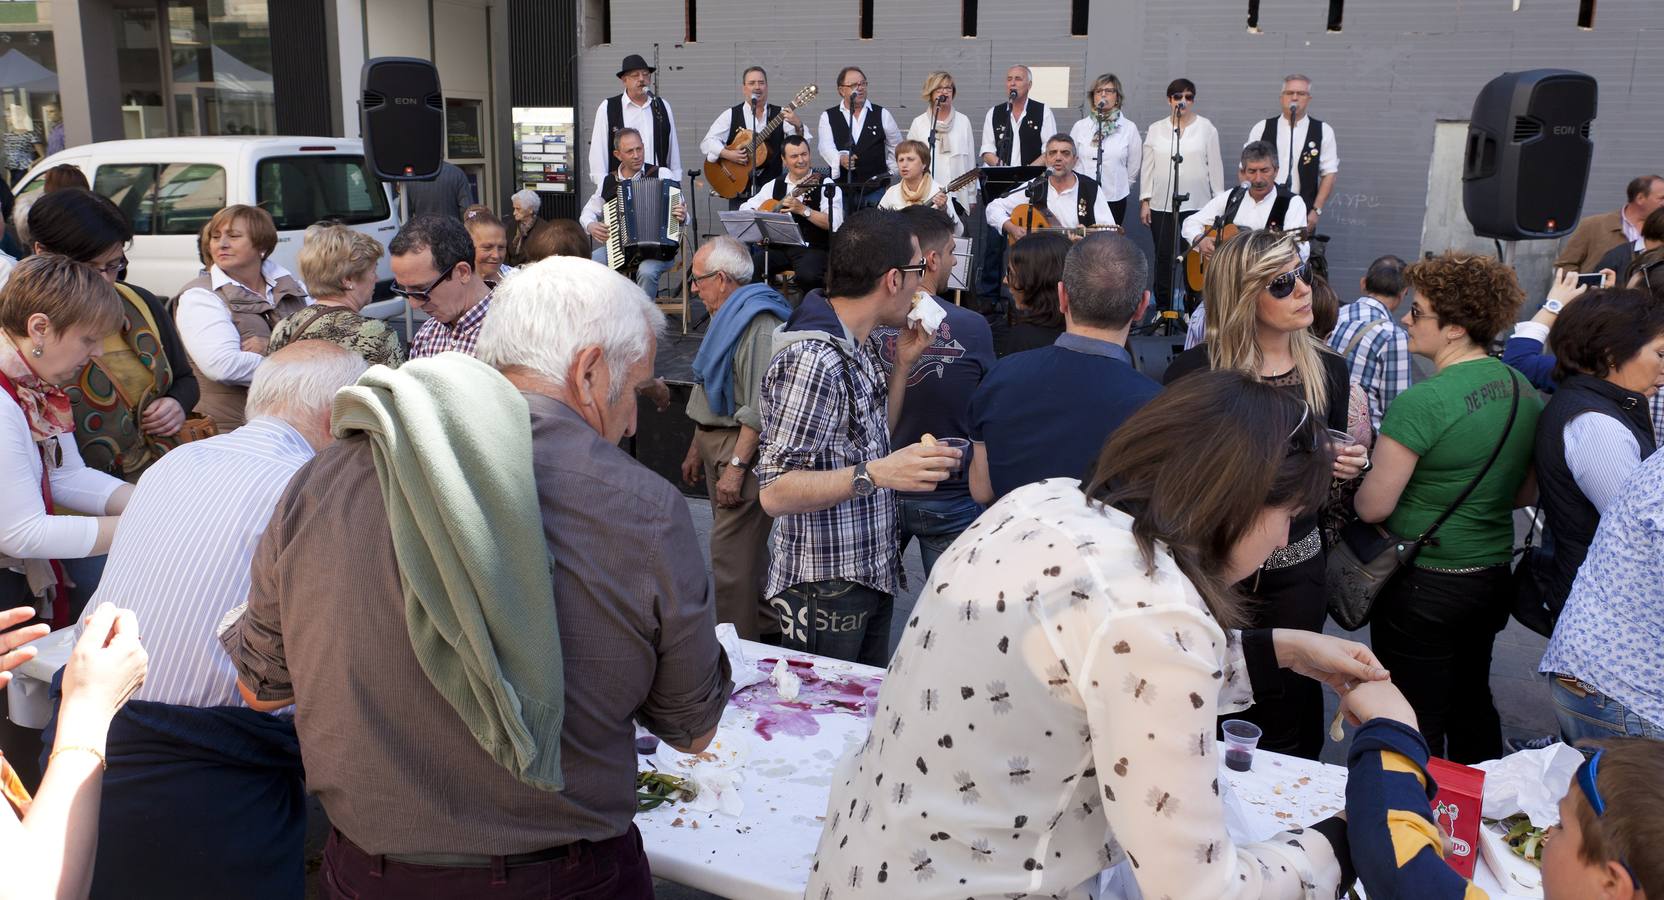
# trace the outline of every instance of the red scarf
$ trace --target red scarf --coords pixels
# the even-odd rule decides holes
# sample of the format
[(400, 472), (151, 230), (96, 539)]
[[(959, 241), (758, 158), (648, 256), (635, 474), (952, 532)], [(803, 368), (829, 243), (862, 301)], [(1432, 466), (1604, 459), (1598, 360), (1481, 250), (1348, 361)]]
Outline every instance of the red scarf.
[[(56, 449), (56, 436), (73, 431), (73, 418), (69, 397), (62, 389), (47, 382), (39, 376), (17, 350), (13, 342), (0, 334), (0, 387), (22, 410), (42, 459), (41, 493), (46, 514), (51, 516), (53, 507), (49, 474), (55, 465), (46, 444), (51, 441)], [(60, 561), (52, 560), (51, 565), (57, 583), (54, 595), (52, 627), (55, 630), (69, 625), (69, 585)]]

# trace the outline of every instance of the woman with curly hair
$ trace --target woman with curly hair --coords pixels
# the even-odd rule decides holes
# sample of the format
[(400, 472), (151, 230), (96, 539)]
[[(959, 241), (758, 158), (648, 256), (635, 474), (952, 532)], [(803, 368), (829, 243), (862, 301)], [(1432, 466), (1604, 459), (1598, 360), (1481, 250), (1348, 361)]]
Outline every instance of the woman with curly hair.
[[(1377, 599), (1371, 622), (1373, 647), (1409, 700), (1433, 755), (1464, 763), (1494, 758), (1503, 754), (1499, 717), (1491, 698), (1489, 679), (1493, 641), (1510, 615), (1509, 576), (1514, 534), (1511, 514), (1529, 474), (1541, 402), (1524, 377), (1485, 351), (1496, 334), (1513, 324), (1524, 295), (1511, 268), (1487, 256), (1451, 251), (1410, 265), (1405, 273), (1416, 294), (1413, 306), (1403, 319), (1411, 352), (1431, 361), (1436, 373), (1400, 395), (1386, 411), (1374, 453), (1373, 468), (1357, 492), (1355, 507), (1362, 521), (1382, 523), (1395, 536), (1418, 537), (1484, 473), (1411, 565), (1403, 568)], [(1484, 468), (1499, 444), (1501, 448), (1488, 471)]]

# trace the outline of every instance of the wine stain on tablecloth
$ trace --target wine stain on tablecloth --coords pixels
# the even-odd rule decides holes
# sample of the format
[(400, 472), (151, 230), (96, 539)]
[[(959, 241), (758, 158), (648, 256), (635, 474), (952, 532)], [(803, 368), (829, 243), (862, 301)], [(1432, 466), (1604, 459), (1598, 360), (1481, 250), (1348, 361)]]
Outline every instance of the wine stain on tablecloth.
[[(867, 676), (846, 676), (837, 680), (822, 678), (809, 662), (798, 660), (787, 660), (803, 683), (795, 700), (783, 700), (771, 682), (763, 682), (749, 687), (732, 698), (733, 705), (756, 714), (755, 732), (770, 742), (776, 734), (803, 737), (815, 735), (820, 731), (819, 716), (838, 714), (865, 716), (864, 692), (880, 683), (880, 679)], [(778, 661), (774, 657), (756, 661), (759, 670), (770, 673)]]

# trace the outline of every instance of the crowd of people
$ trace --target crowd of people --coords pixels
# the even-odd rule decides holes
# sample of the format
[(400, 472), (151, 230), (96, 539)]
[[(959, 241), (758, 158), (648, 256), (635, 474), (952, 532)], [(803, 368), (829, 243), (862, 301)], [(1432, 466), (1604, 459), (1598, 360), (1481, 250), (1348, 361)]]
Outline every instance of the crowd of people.
[[(321, 884), (328, 897), (652, 896), (651, 872), (634, 819), (637, 726), (686, 753), (710, 744), (734, 683), (715, 631), (887, 668), (869, 735), (834, 775), (808, 897), (1064, 895), (1124, 859), (1145, 896), (1331, 898), (1357, 878), (1375, 895), (1472, 896), (1443, 859), (1426, 760), (1484, 761), (1506, 752), (1489, 681), (1494, 641), (1512, 615), (1551, 636), (1542, 662), (1563, 739), (1587, 750), (1543, 865), (1548, 898), (1664, 896), (1658, 810), (1664, 798), (1664, 681), (1660, 681), (1664, 457), (1654, 453), (1664, 408), (1664, 177), (1637, 177), (1620, 212), (1584, 222), (1540, 311), (1515, 324), (1528, 293), (1502, 261), (1463, 251), (1374, 260), (1350, 303), (1316, 273), (1307, 243), (1336, 168), (1331, 127), (1303, 116), (1310, 80), (1284, 81), (1289, 118), (1261, 122), (1240, 156), (1242, 187), (1193, 201), (1235, 236), (1168, 223), (1206, 255), (1197, 341), (1152, 380), (1126, 348), (1131, 330), (1163, 302), (1166, 265), (1114, 230), (1139, 179), (1143, 212), (1175, 217), (1131, 125), (1118, 120), (1119, 80), (1096, 79), (1096, 179), (1015, 66), (976, 155), (946, 72), (927, 80), (923, 137), (904, 140), (853, 67), (839, 75), (842, 106), (820, 117), (818, 143), (794, 113), (775, 170), (753, 196), (784, 201), (818, 236), (772, 261), (727, 235), (700, 243), (685, 275), (711, 317), (695, 360), (683, 481), (706, 483), (713, 520), (705, 553), (682, 493), (624, 452), (642, 398), (669, 405), (657, 353), (666, 318), (652, 300), (660, 273), (611, 269), (598, 211), (623, 181), (677, 162), (669, 109), (636, 56), (596, 118), (618, 162), (577, 224), (542, 219), (535, 194), (515, 194), (508, 217), (481, 206), (412, 217), (386, 246), (340, 223), (308, 228), (294, 274), (273, 262), (274, 222), (260, 207), (228, 206), (202, 230), (203, 272), (163, 298), (124, 281), (132, 226), (109, 200), (71, 183), (40, 195), (26, 214), (30, 246), (0, 294), (0, 683), (50, 629), (77, 628), (73, 656), (56, 679), (38, 776), (15, 749), (0, 758), (2, 896), (301, 897), (307, 792), (329, 815)], [(1325, 685), (1353, 723), (1346, 813), (1251, 845), (1233, 843), (1220, 802), (1216, 729), (1226, 715), (1258, 724), (1264, 749), (1316, 759), (1323, 746)], [(995, 273), (1014, 300), (1005, 328), (947, 298), (956, 238), (971, 224), (929, 172), (942, 159), (1046, 162), (1037, 202), (1075, 212), (1072, 235), (1003, 222), (1014, 242)], [(1369, 598), (1369, 645), (1322, 634), (1337, 594), (1335, 558), (1412, 546)], [(385, 253), (398, 295), (427, 319), (409, 339), (363, 312)], [(718, 120), (701, 148), (769, 116), (765, 72), (748, 69), (744, 86), (765, 103)], [(900, 189), (845, 205), (841, 193), (872, 191), (873, 140), (898, 151)], [(1172, 119), (1146, 132), (1186, 142), (1197, 130), (1194, 84), (1175, 81)], [(904, 626), (894, 621), (915, 539), (927, 579)], [(813, 148), (855, 176), (804, 192)], [(789, 296), (760, 276), (773, 263), (809, 276)], [(1277, 147), (1305, 147), (1280, 182)], [(1217, 134), (1199, 176), (1218, 177)]]

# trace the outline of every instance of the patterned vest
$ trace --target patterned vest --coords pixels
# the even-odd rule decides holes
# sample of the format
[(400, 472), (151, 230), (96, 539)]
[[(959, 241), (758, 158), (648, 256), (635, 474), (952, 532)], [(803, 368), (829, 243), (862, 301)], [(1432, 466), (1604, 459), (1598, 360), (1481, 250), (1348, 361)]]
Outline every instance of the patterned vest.
[[(306, 294), (290, 275), (280, 276), (272, 286), (274, 303), (268, 304), (264, 298), (253, 295), (234, 282), (229, 282), (216, 291), (212, 288), (211, 273), (204, 272), (183, 287), (180, 293), (197, 288), (215, 293), (225, 306), (238, 332), (239, 340), (254, 337), (269, 339), (276, 323), (308, 306)], [(196, 370), (201, 393), (195, 411), (213, 417), (221, 434), (244, 424), (247, 386), (219, 383), (204, 375), (200, 365), (193, 357), (192, 364)]]

